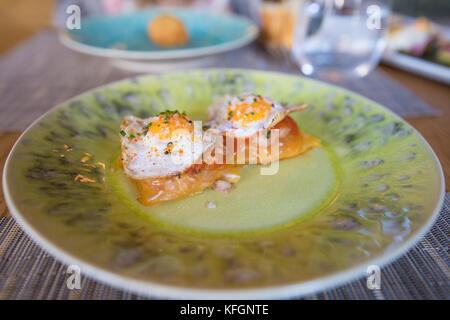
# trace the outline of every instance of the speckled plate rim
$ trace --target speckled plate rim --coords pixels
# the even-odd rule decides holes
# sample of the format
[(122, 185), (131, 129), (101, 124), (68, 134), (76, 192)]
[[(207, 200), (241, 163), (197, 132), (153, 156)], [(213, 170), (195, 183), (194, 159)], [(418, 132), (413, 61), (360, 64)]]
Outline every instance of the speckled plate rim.
[[(228, 42), (199, 48), (156, 51), (138, 51), (103, 48), (84, 44), (75, 40), (69, 36), (67, 30), (63, 29), (58, 29), (58, 37), (61, 43), (70, 49), (86, 54), (110, 58), (134, 60), (147, 60), (156, 61), (176, 59), (186, 59), (217, 54), (233, 50), (244, 46), (255, 40), (259, 33), (258, 27), (248, 18), (232, 14), (228, 14), (234, 19), (243, 21), (249, 25), (244, 36)], [(189, 10), (189, 11), (202, 13), (202, 10)], [(220, 14), (215, 15), (220, 16)]]
[(294, 284), (247, 289), (195, 289), (186, 287), (163, 285), (151, 282), (147, 282), (116, 274), (97, 267), (84, 260), (72, 257), (70, 253), (58, 247), (30, 225), (17, 208), (8, 190), (7, 179), (9, 163), (11, 156), (25, 134), (49, 113), (62, 106), (92, 92), (130, 79), (128, 78), (100, 86), (84, 92), (53, 107), (38, 118), (20, 135), (7, 157), (3, 172), (2, 185), (6, 204), (14, 218), (25, 232), (39, 245), (46, 251), (65, 264), (69, 265), (73, 264), (79, 266), (83, 274), (101, 282), (118, 288), (151, 297), (178, 299), (218, 299), (229, 300), (280, 299), (298, 297), (333, 288), (364, 276), (369, 265), (384, 266), (400, 257), (416, 244), (431, 228), (436, 221), (443, 204), (445, 195), (445, 181), (442, 167), (438, 158), (432, 148), (421, 134), (398, 115), (376, 102), (349, 90), (313, 79), (277, 72), (249, 69), (203, 68), (157, 74), (139, 75), (135, 79), (153, 76), (200, 71), (216, 71), (255, 72), (301, 78), (307, 81), (331, 87), (351, 95), (362, 97), (393, 116), (413, 130), (429, 151), (435, 162), (439, 172), (440, 186), (439, 197), (432, 214), (424, 224), (410, 238), (395, 249), (387, 253), (343, 271), (334, 273), (324, 277), (304, 282)]

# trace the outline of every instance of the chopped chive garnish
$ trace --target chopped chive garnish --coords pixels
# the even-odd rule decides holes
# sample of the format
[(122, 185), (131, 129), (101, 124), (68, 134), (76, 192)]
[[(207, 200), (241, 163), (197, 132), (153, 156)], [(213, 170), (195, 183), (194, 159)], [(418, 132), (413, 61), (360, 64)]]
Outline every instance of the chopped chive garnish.
[[(164, 115), (164, 119), (168, 119), (171, 115), (175, 114), (179, 114), (179, 111), (177, 110), (173, 111), (168, 110), (161, 112), (160, 111), (159, 115)], [(185, 115), (185, 113), (183, 110), (183, 115)]]
[(122, 130), (121, 129), (120, 134), (123, 136), (127, 135), (126, 134), (126, 132)]
[(255, 115), (255, 113), (253, 112), (251, 112), (251, 115)]
[(269, 138), (271, 134), (271, 133), (270, 129), (268, 132), (267, 130), (266, 137)]
[(130, 134), (129, 138), (130, 136), (130, 139), (134, 139), (135, 137), (135, 135), (134, 134)]

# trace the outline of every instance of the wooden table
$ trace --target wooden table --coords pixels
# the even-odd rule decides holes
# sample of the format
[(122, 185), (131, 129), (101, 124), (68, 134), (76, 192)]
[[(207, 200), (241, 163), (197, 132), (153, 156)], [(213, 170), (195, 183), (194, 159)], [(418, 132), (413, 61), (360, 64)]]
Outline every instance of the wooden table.
[[(408, 88), (420, 98), (434, 107), (442, 113), (439, 117), (426, 117), (405, 119), (420, 132), (431, 145), (439, 158), (444, 170), (447, 191), (449, 190), (450, 180), (450, 104), (450, 87), (446, 85), (423, 78), (395, 69), (384, 66), (379, 67), (390, 76)], [(2, 173), (5, 160), (11, 148), (16, 140), (20, 136), (21, 132), (0, 132), (0, 162)], [(4, 201), (2, 192), (0, 199), (0, 217), (9, 216), (8, 210)]]

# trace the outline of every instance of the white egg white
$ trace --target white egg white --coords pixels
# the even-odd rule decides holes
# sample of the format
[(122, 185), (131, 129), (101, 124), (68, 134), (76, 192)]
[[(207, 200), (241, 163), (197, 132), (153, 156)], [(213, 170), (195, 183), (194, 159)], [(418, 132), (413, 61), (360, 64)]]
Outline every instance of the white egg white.
[[(284, 105), (275, 101), (270, 98), (252, 94), (250, 93), (245, 93), (238, 95), (226, 95), (216, 101), (208, 107), (208, 120), (209, 132), (237, 137), (249, 137), (262, 130), (267, 130), (271, 128), (286, 117), (290, 113), (305, 110), (308, 106), (304, 104), (298, 105)], [(252, 104), (256, 99), (262, 99), (271, 106), (270, 111), (262, 118), (256, 121), (246, 122), (245, 124), (240, 121), (235, 121), (229, 118), (228, 108), (231, 104), (231, 109), (234, 110), (233, 107), (242, 103)], [(242, 116), (236, 110), (238, 117)]]
[(160, 178), (174, 176), (182, 173), (195, 164), (202, 163), (202, 153), (207, 149), (211, 147), (211, 143), (205, 143), (200, 139), (194, 139), (194, 132), (181, 128), (177, 130), (167, 139), (163, 139), (157, 134), (153, 135), (151, 131), (143, 132), (143, 129), (151, 122), (156, 121), (158, 117), (142, 119), (132, 116), (127, 116), (122, 122), (120, 127), (121, 131), (121, 139), (122, 151), (121, 156), (124, 170), (127, 175), (134, 179)]

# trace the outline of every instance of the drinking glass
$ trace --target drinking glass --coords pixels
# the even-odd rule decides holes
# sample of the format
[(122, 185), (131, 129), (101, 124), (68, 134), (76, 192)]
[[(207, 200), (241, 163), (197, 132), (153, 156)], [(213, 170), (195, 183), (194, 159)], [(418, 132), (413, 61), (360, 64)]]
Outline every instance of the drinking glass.
[(388, 22), (391, 10), (391, 1), (385, 0), (304, 0), (297, 21), (294, 34), (293, 56), (305, 75), (338, 82), (346, 79), (366, 76), (378, 63), (385, 48), (388, 29)]

